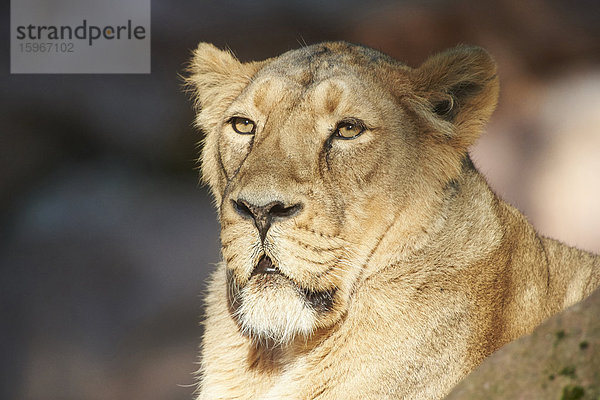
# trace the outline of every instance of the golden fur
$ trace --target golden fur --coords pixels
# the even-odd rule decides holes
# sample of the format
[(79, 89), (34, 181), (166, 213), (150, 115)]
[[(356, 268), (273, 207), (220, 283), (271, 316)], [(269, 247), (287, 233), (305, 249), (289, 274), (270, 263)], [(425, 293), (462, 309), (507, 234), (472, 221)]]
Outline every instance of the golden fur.
[(262, 62), (240, 63), (229, 53), (202, 42), (195, 52), (188, 79), (198, 110), (196, 123), (206, 134), (202, 156), (202, 176), (213, 192), (220, 220), (223, 261), (214, 273), (208, 289), (198, 399), (440, 399), (487, 356), (506, 343), (529, 332), (544, 319), (589, 295), (600, 283), (600, 258), (539, 235), (519, 212), (496, 196), (470, 161), (467, 150), (477, 139), (497, 102), (498, 82), (494, 60), (481, 48), (461, 46), (432, 57), (414, 70), (370, 48), (339, 42), (305, 47)]

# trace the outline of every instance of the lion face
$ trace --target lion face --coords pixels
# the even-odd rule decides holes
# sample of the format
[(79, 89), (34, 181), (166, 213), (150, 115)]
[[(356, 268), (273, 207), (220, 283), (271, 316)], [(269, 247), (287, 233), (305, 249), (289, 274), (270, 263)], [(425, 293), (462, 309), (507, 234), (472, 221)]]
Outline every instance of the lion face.
[[(255, 339), (285, 344), (297, 337), (307, 337), (320, 329), (333, 326), (343, 318), (360, 281), (373, 271), (373, 256), (394, 226), (402, 226), (405, 241), (395, 241), (398, 247), (406, 246), (424, 227), (421, 209), (434, 206), (432, 192), (440, 192), (457, 171), (467, 142), (452, 137), (458, 114), (447, 117), (454, 104), (450, 91), (431, 91), (427, 86), (431, 80), (373, 50), (344, 43), (329, 43), (300, 49), (261, 63), (241, 64), (230, 55), (209, 45), (200, 45), (192, 66), (192, 82), (200, 109), (197, 122), (206, 133), (202, 161), (203, 177), (210, 185), (218, 205), (221, 228), (222, 253), (227, 272), (229, 308), (243, 333)], [(433, 175), (440, 185), (423, 185)], [(424, 135), (429, 129), (437, 134)]]
[(407, 137), (392, 134), (389, 124), (399, 126), (406, 115), (384, 112), (393, 109), (393, 98), (369, 98), (367, 87), (347, 67), (320, 71), (309, 86), (303, 80), (309, 66), (298, 66), (296, 71), (279, 72), (277, 63), (260, 72), (224, 113), (218, 146), (226, 182), (220, 206), (222, 250), (231, 283), (231, 303), (243, 329), (250, 334), (285, 342), (299, 334), (308, 335), (318, 327), (329, 325), (340, 318), (364, 259), (363, 245), (370, 237), (379, 235), (378, 228), (389, 224), (391, 215), (382, 211), (394, 207), (380, 191), (381, 186), (394, 187), (391, 182), (399, 182), (398, 189), (408, 187), (407, 177), (393, 171), (390, 175), (377, 174), (382, 160), (393, 159), (400, 164), (409, 164), (410, 153), (391, 152), (389, 148), (408, 149)]

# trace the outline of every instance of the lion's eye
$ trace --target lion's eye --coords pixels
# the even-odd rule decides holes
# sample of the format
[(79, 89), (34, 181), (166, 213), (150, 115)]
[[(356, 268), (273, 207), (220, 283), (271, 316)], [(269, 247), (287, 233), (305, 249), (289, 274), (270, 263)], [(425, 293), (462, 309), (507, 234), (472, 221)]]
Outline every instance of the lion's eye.
[(365, 126), (361, 122), (357, 121), (341, 121), (337, 126), (333, 136), (336, 138), (345, 139), (353, 139), (357, 137), (363, 133), (365, 129)]
[(240, 117), (232, 117), (230, 122), (234, 131), (240, 134), (254, 134), (256, 127), (255, 123), (251, 120), (246, 118)]

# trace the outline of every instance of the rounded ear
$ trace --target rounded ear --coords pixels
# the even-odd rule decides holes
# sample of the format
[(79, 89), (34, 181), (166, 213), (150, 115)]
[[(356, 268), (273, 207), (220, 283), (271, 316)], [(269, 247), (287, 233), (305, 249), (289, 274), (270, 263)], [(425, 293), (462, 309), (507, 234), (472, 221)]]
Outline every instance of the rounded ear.
[(198, 109), (208, 108), (217, 101), (221, 102), (234, 94), (245, 87), (257, 70), (257, 63), (240, 63), (230, 51), (219, 49), (208, 43), (200, 43), (193, 52), (193, 56), (187, 68), (188, 75), (185, 79), (186, 89), (192, 94), (195, 104)]
[(496, 106), (499, 88), (496, 64), (490, 55), (481, 47), (461, 45), (428, 58), (419, 68), (413, 70), (413, 82), (417, 96), (426, 99), (428, 120), (435, 119), (434, 126), (441, 128), (442, 133), (456, 140), (458, 144), (465, 148), (474, 143), (481, 133), (483, 126), (488, 120)]

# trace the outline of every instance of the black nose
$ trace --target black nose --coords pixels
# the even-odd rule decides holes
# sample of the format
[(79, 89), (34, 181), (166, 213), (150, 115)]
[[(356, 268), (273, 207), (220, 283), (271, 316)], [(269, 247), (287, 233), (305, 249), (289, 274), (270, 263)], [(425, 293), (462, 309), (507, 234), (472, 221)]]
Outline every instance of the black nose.
[(232, 201), (233, 208), (242, 216), (248, 218), (252, 218), (259, 232), (260, 236), (263, 241), (273, 221), (277, 219), (287, 219), (297, 214), (301, 210), (302, 205), (298, 203), (287, 207), (283, 202), (278, 201), (274, 201), (262, 206), (255, 205), (243, 199), (238, 199), (237, 201), (233, 200)]

